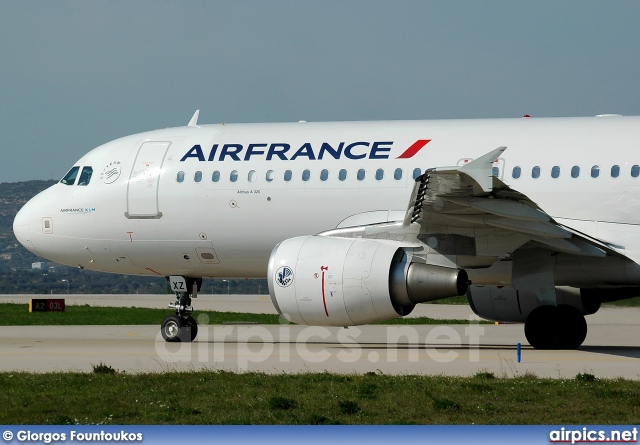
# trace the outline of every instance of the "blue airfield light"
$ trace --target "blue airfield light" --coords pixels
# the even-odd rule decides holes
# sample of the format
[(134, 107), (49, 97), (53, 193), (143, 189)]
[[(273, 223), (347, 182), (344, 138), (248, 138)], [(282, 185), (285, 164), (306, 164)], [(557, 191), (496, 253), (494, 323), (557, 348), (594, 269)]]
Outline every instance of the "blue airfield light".
[(517, 343), (517, 362), (520, 363), (521, 361), (521, 343)]

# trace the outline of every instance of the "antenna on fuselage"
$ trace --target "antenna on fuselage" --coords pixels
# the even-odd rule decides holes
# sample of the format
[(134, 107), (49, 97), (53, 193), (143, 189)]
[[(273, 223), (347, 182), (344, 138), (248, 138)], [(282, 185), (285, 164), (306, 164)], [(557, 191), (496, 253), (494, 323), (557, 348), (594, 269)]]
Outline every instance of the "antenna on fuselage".
[(199, 109), (195, 111), (195, 112), (188, 124), (189, 127), (196, 127), (199, 115), (200, 110)]

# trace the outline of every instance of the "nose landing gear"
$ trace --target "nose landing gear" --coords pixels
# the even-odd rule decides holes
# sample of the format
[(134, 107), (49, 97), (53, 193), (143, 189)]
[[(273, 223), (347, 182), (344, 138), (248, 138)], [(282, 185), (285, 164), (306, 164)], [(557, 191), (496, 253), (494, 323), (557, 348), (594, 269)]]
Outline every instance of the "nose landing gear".
[(176, 313), (165, 318), (161, 326), (161, 334), (165, 341), (170, 342), (191, 342), (196, 338), (198, 330), (197, 322), (191, 315), (193, 308), (191, 305), (192, 298), (197, 298), (197, 293), (200, 289), (202, 284), (202, 278), (196, 278), (176, 276), (170, 276), (169, 281), (171, 288), (176, 293), (176, 299), (175, 303), (170, 303), (169, 307), (175, 309)]

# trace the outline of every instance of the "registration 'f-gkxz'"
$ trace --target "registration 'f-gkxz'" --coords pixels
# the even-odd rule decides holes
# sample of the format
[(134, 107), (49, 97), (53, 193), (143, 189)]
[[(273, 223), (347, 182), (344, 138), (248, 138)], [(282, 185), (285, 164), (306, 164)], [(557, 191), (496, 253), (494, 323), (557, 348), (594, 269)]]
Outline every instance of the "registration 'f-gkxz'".
[(105, 272), (168, 277), (176, 296), (175, 313), (164, 320), (161, 330), (166, 341), (192, 341), (198, 332), (191, 306), (204, 278), (267, 277), (273, 305), (289, 321), (309, 325), (344, 326), (368, 324), (406, 315), (419, 303), (465, 294), (478, 316), (497, 321), (523, 322), (527, 340), (536, 348), (579, 348), (587, 334), (585, 315), (594, 314), (603, 302), (640, 295), (640, 118), (615, 116), (572, 118), (261, 124), (197, 125), (197, 112), (187, 126), (136, 134), (101, 145), (78, 160), (61, 181), (30, 200), (15, 217), (14, 232), (21, 243), (34, 253), (60, 263)]

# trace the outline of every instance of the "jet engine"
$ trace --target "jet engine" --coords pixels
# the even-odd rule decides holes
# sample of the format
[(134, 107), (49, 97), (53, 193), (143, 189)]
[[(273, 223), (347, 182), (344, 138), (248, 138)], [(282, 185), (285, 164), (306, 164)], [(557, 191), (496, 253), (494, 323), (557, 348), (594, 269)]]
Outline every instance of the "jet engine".
[(468, 277), (464, 270), (425, 264), (411, 261), (410, 246), (397, 241), (360, 239), (319, 236), (306, 236), (288, 239), (277, 245), (270, 256), (268, 271), (268, 281), (271, 298), (278, 312), (290, 321), (298, 324), (336, 326), (360, 325), (382, 321), (409, 314), (418, 303), (464, 294), (468, 287)]

